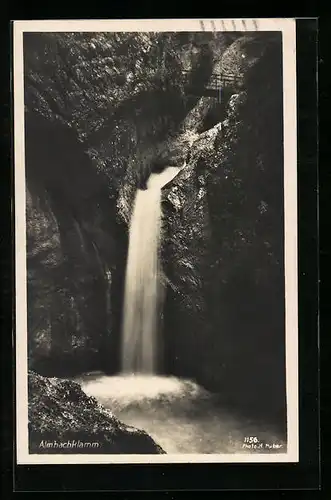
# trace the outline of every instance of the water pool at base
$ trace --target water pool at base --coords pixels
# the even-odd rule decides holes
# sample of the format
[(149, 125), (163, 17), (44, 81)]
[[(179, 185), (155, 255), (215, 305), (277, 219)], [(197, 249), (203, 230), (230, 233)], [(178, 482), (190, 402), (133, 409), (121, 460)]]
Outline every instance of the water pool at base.
[[(79, 383), (86, 394), (94, 397), (105, 407), (111, 410), (114, 415), (125, 423), (144, 430), (169, 454), (211, 454), (260, 452), (265, 453), (275, 452), (286, 453), (286, 445), (270, 428), (258, 426), (247, 420), (241, 420), (232, 416), (215, 402), (214, 396), (192, 381), (171, 377), (152, 375), (128, 375), (108, 376), (100, 374), (89, 374), (74, 380)], [(244, 445), (245, 437), (258, 436), (259, 441), (270, 445), (274, 444), (281, 447), (275, 449), (263, 447), (254, 450)]]

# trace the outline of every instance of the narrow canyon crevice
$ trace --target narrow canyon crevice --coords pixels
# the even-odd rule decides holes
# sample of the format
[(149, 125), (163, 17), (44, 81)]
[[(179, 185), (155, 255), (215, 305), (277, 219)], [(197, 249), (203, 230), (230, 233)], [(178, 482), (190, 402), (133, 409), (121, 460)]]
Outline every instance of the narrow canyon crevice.
[[(28, 304), (29, 367), (43, 376), (73, 377), (92, 370), (114, 375), (121, 369), (121, 342), (125, 273), (127, 261), (129, 226), (137, 188), (144, 189), (151, 175), (170, 167), (181, 167), (180, 172), (162, 188), (161, 259), (165, 297), (162, 321), (163, 374), (191, 379), (216, 395), (233, 411), (248, 418), (262, 418), (286, 432), (283, 227), (282, 68), (281, 41), (277, 34), (201, 33), (81, 34), (25, 33), (25, 66)], [(220, 103), (214, 97), (190, 95), (187, 88), (207, 86), (213, 72), (233, 73), (237, 86), (225, 85)]]

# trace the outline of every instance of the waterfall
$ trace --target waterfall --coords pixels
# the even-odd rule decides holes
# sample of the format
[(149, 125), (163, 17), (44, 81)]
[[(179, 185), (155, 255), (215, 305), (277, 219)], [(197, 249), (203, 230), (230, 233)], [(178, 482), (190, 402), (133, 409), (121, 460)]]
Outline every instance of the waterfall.
[(124, 303), (122, 329), (122, 371), (128, 373), (156, 373), (158, 368), (158, 345), (157, 341), (161, 293), (159, 252), (161, 216), (161, 187), (174, 177), (180, 168), (175, 167), (169, 167), (160, 174), (151, 174), (148, 181), (146, 190), (137, 189), (129, 231), (129, 243), (125, 282)]

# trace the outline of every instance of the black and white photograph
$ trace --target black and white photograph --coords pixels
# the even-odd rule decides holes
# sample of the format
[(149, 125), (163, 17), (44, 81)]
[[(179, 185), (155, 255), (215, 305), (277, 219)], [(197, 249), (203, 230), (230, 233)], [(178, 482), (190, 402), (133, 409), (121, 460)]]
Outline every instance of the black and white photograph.
[(295, 21), (291, 19), (177, 19), (149, 20), (118, 20), (14, 21), (14, 134), (16, 281), (16, 394), (17, 460), (18, 464), (93, 463), (262, 462), (298, 462), (298, 398), (296, 82)]

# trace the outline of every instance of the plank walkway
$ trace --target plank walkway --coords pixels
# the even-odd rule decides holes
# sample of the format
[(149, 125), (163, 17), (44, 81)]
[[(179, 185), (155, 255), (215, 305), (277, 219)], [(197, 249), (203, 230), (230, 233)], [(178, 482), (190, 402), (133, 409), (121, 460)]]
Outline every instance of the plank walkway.
[(188, 93), (192, 95), (199, 96), (205, 96), (217, 98), (220, 103), (222, 99), (222, 89), (226, 86), (236, 88), (238, 81), (235, 75), (230, 73), (218, 74), (212, 74), (207, 85), (204, 85), (197, 83), (192, 82), (190, 77), (191, 73), (188, 71), (183, 71), (184, 79), (184, 84), (186, 78), (187, 89)]

